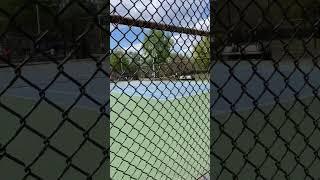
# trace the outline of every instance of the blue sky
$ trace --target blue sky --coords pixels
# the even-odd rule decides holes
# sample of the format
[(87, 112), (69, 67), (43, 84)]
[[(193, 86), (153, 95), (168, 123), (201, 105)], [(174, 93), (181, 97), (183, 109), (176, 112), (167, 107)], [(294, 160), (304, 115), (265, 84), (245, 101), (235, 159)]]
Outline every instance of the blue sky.
[[(209, 31), (210, 13), (209, 6), (209, 0), (130, 0), (111, 0), (111, 9), (112, 14), (129, 17), (134, 19), (138, 19), (157, 22), (167, 24), (198, 29)], [(130, 27), (123, 25), (119, 25), (111, 24), (111, 40), (110, 45), (112, 49), (116, 48), (121, 48), (130, 51), (137, 51), (141, 48), (141, 44), (146, 34), (148, 33), (149, 29), (144, 29), (136, 27)], [(174, 43), (173, 50), (180, 53), (192, 53), (192, 47), (198, 43), (202, 38), (198, 36), (175, 33), (171, 33)]]

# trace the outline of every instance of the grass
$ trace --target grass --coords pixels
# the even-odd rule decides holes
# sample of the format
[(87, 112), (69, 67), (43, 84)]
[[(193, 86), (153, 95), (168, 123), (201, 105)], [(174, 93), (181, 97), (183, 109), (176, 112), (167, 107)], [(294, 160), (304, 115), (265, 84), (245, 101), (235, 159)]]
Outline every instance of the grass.
[(163, 100), (147, 99), (140, 97), (130, 97), (123, 94), (112, 94), (111, 99), (111, 177), (114, 179), (147, 179), (151, 178), (160, 179), (196, 179), (209, 170), (209, 93), (173, 100)]

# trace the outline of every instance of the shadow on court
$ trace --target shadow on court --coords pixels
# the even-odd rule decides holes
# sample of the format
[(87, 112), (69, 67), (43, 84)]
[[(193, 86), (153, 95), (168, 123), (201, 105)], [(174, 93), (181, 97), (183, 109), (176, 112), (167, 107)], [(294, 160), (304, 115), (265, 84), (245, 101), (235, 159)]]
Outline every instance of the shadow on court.
[[(5, 68), (0, 69), (1, 80), (0, 113), (1, 124), (0, 129), (0, 162), (1, 176), (13, 179), (22, 179), (27, 176), (37, 179), (57, 179), (62, 176), (65, 179), (85, 179), (87, 175), (95, 171), (104, 157), (103, 152), (105, 147), (106, 131), (104, 122), (107, 122), (107, 118), (100, 112), (101, 108), (107, 97), (107, 82), (98, 77), (91, 78), (90, 74), (94, 74), (95, 64), (85, 63), (71, 63), (64, 66), (64, 72), (57, 70), (56, 65), (52, 64), (25, 66), (21, 69), (21, 74), (16, 74), (13, 69)], [(101, 179), (105, 178), (106, 167), (100, 168), (93, 179)], [(81, 91), (80, 84), (87, 84), (83, 87), (88, 91)], [(79, 77), (79, 73), (86, 75), (88, 76)]]
[(319, 124), (320, 112), (319, 113), (320, 100), (317, 91), (314, 91), (315, 87), (319, 87), (320, 83), (319, 77), (320, 71), (314, 65), (303, 62), (297, 67), (293, 64), (280, 64), (277, 68), (272, 62), (268, 63), (263, 62), (255, 66), (247, 64), (243, 66), (232, 66), (230, 71), (223, 70), (224, 65), (220, 65), (212, 75), (216, 86), (214, 91), (219, 95), (213, 95), (212, 107), (213, 113), (211, 116), (211, 142), (215, 148), (213, 148), (211, 156), (211, 164), (215, 165), (212, 169), (214, 179), (221, 177), (225, 179), (234, 179), (233, 173), (239, 179), (304, 179), (308, 174), (312, 177), (320, 177), (319, 168), (319, 153), (318, 155), (320, 132)]

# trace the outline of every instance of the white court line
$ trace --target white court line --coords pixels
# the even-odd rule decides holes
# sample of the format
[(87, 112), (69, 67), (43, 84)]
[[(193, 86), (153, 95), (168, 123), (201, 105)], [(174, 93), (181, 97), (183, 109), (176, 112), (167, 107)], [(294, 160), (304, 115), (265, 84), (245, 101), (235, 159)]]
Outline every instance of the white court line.
[[(172, 100), (176, 100), (190, 97), (198, 95), (206, 94), (209, 93), (210, 90), (207, 91), (195, 92), (188, 93), (188, 97), (186, 94), (182, 94), (181, 96), (181, 93), (173, 94), (171, 93), (172, 96), (174, 96), (175, 97), (170, 97), (171, 98), (165, 97), (163, 99), (163, 95), (159, 97), (157, 96), (145, 96), (142, 94), (141, 96), (139, 93), (135, 93), (136, 91), (131, 95), (128, 94), (123, 91), (122, 92), (114, 91), (115, 92), (110, 91), (113, 93), (120, 94), (120, 95), (124, 94), (130, 97), (134, 97), (148, 99), (163, 101), (167, 101), (167, 100), (171, 101)], [(177, 96), (175, 95), (179, 94), (179, 96)], [(132, 93), (131, 91), (130, 93)]]

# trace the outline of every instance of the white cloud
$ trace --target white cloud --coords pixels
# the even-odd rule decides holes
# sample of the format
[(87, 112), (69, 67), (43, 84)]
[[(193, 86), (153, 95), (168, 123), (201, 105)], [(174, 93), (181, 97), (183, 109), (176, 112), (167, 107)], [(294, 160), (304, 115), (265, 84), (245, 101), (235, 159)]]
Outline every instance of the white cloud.
[(194, 48), (201, 40), (201, 36), (195, 35), (181, 34), (177, 33), (172, 37), (174, 40), (174, 46), (173, 48), (175, 52), (179, 53), (183, 53), (189, 55), (191, 55), (193, 52)]
[[(148, 21), (153, 21), (166, 24), (174, 25), (182, 27), (194, 28), (200, 30), (209, 31), (210, 29), (209, 4), (209, 0), (111, 0), (111, 10), (112, 14), (129, 17), (136, 19), (140, 19)], [(191, 55), (193, 51), (195, 45), (201, 40), (201, 36), (183, 34), (177, 33), (173, 33), (173, 37), (174, 42), (173, 51), (180, 53), (182, 52)], [(123, 49), (130, 51), (139, 51), (142, 47), (142, 43), (136, 43), (132, 46), (131, 44), (121, 45)], [(121, 28), (121, 24), (118, 28)]]
[(126, 1), (118, 0), (112, 0), (110, 9), (113, 15), (117, 15), (129, 17), (134, 19), (138, 19), (157, 22), (162, 23), (191, 28), (195, 28), (197, 24), (201, 21), (206, 19), (209, 15), (209, 0), (124, 0)]
[(112, 23), (110, 26), (110, 32), (112, 32), (115, 28), (115, 27)]
[[(202, 39), (202, 37), (197, 35), (190, 35), (186, 34), (174, 33), (173, 40), (174, 38), (174, 50), (177, 51), (181, 51), (189, 55), (191, 55), (194, 50), (194, 48)], [(210, 18), (207, 18), (196, 23), (195, 25), (196, 29), (208, 31), (210, 30)]]
[(195, 28), (199, 30), (210, 31), (210, 17), (207, 18), (199, 21), (195, 24)]
[(141, 50), (142, 48), (142, 43), (136, 43), (129, 46), (125, 47), (122, 48), (125, 50), (129, 52), (136, 52)]
[[(197, 35), (193, 35), (177, 33), (173, 33), (173, 34), (172, 38), (174, 43), (173, 46), (173, 51), (177, 53), (184, 53), (188, 55), (192, 55), (194, 48), (202, 39), (202, 37)], [(122, 47), (124, 50), (136, 52), (136, 51), (140, 51), (142, 48), (142, 43), (137, 40), (136, 42), (132, 44), (122, 45)]]

